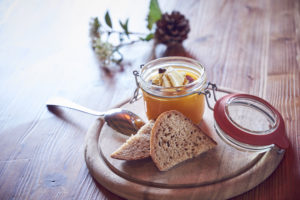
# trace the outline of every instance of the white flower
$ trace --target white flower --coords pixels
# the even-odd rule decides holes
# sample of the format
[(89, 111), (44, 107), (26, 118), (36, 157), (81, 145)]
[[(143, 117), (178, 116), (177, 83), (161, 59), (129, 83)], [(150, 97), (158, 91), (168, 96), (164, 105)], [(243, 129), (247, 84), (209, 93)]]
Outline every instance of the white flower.
[(100, 39), (102, 38), (95, 38), (93, 41), (93, 47), (95, 52), (101, 61), (105, 63), (105, 64), (109, 64), (111, 59), (113, 55), (114, 46), (110, 43), (108, 42), (104, 42)]

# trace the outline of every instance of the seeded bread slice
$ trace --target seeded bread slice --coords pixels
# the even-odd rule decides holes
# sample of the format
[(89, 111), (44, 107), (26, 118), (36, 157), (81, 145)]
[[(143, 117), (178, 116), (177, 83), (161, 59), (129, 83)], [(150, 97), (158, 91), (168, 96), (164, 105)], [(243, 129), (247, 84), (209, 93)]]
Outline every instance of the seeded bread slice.
[(149, 120), (144, 126), (140, 128), (137, 134), (133, 135), (129, 138), (128, 138), (126, 142), (114, 152), (111, 155), (112, 158), (123, 160), (136, 160), (146, 158), (150, 156), (150, 136), (152, 128), (154, 124), (154, 120)]
[(157, 119), (152, 129), (150, 141), (150, 154), (155, 164), (160, 171), (165, 171), (178, 164), (188, 159), (195, 157), (204, 152), (214, 147), (218, 144), (208, 136), (203, 133), (199, 127), (193, 124), (191, 120), (178, 111), (173, 110), (162, 113)]

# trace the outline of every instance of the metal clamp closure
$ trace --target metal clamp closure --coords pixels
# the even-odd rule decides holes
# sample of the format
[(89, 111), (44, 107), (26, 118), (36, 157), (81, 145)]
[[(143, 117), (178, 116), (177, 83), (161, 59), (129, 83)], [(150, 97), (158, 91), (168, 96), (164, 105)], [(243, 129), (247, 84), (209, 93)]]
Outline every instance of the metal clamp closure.
[(139, 75), (139, 73), (136, 69), (135, 71), (134, 69), (133, 74), (135, 76), (135, 80), (137, 88), (135, 89), (133, 97), (130, 101), (129, 103), (131, 104), (138, 100), (141, 96), (139, 95), (139, 91), (140, 87), (137, 79)]
[(214, 110), (214, 108), (210, 105), (209, 100), (210, 96), (211, 98), (211, 94), (210, 90), (212, 90), (215, 103), (216, 102), (217, 102), (216, 94), (215, 91), (217, 91), (217, 87), (216, 84), (215, 84), (208, 82), (207, 86), (206, 87), (202, 93), (202, 91), (198, 92), (198, 94), (202, 94), (205, 95), (206, 100), (207, 104), (207, 107), (208, 105), (209, 109)]

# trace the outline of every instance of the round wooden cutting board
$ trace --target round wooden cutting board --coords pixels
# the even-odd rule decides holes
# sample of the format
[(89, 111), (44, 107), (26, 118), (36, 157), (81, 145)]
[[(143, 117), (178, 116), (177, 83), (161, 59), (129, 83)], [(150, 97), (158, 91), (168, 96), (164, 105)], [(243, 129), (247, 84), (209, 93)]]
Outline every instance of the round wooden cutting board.
[[(165, 172), (160, 172), (156, 167), (150, 158), (136, 161), (123, 161), (110, 158), (111, 153), (124, 143), (128, 137), (113, 130), (108, 126), (101, 119), (97, 119), (88, 132), (86, 138), (85, 157), (87, 165), (92, 176), (102, 185), (112, 192), (122, 197), (129, 199), (170, 199), (174, 200), (179, 199), (226, 199), (243, 193), (253, 188), (266, 179), (277, 167), (283, 157), (284, 153), (279, 153), (274, 149), (265, 153), (244, 152), (235, 149), (221, 140), (216, 133), (213, 127), (214, 122), (212, 110), (206, 109), (203, 120), (200, 125), (201, 129), (208, 135), (212, 137), (218, 144), (216, 148), (202, 154), (196, 158), (184, 162), (176, 166)], [(132, 111), (146, 120), (142, 98), (133, 104), (124, 103), (121, 107)], [(217, 92), (218, 98), (228, 93), (222, 92)]]

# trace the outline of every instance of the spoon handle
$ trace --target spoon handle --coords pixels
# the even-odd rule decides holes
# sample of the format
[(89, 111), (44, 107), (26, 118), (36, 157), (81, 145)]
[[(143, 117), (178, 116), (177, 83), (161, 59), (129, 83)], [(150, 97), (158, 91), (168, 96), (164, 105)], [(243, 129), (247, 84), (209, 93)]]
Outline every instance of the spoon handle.
[(55, 97), (50, 99), (46, 102), (47, 107), (48, 106), (63, 107), (79, 111), (93, 115), (98, 116), (104, 116), (105, 114), (105, 112), (99, 112), (85, 107), (77, 104), (73, 102), (63, 98), (59, 97)]

